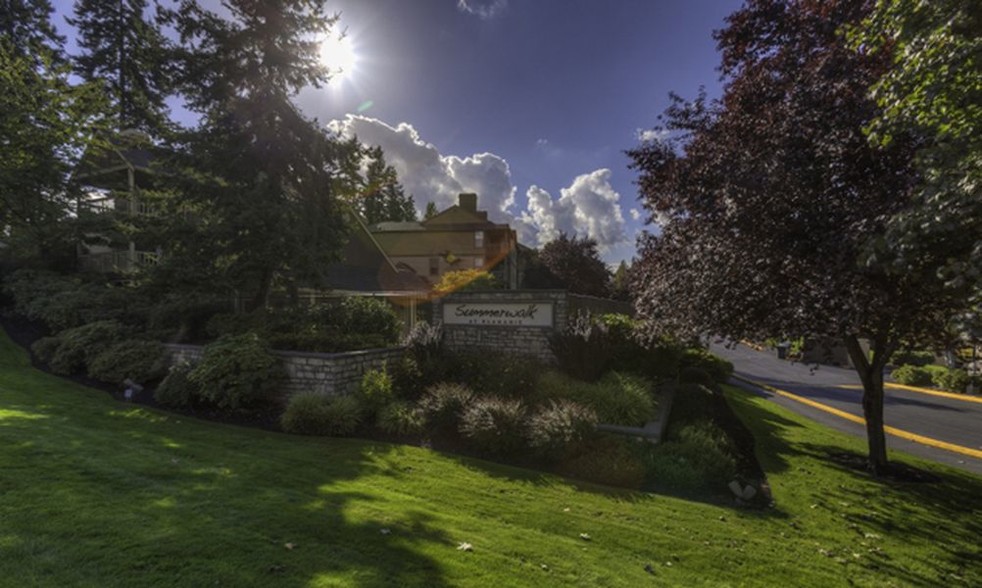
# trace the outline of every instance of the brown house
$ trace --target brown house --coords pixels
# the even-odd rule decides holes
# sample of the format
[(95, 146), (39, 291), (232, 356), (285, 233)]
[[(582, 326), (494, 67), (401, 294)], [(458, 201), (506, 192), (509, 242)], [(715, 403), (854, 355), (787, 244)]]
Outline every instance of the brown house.
[(396, 266), (413, 271), (433, 284), (439, 281), (442, 275), (448, 272), (475, 268), (490, 271), (507, 289), (517, 289), (519, 280), (518, 245), (515, 231), (506, 224), (497, 224), (488, 220), (486, 211), (477, 210), (477, 194), (463, 192), (459, 197), (459, 203), (426, 220), (419, 222), (381, 222), (369, 228), (377, 242)]

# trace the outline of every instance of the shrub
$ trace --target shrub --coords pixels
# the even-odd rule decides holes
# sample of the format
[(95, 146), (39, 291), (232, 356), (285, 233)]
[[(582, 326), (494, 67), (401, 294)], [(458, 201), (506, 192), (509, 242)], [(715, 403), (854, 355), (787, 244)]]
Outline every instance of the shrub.
[(633, 426), (642, 425), (653, 417), (655, 408), (654, 401), (650, 391), (651, 385), (650, 381), (640, 375), (616, 372), (610, 372), (599, 381), (592, 383), (575, 380), (557, 371), (548, 371), (541, 376), (539, 382), (540, 393), (544, 398), (558, 399), (565, 398), (589, 407), (595, 411), (600, 423)]
[(569, 321), (563, 331), (552, 334), (549, 338), (549, 345), (558, 362), (559, 367), (566, 373), (580, 380), (592, 382), (600, 378), (610, 366), (613, 351), (608, 328), (605, 324), (593, 321), (589, 315), (579, 314)]
[(446, 358), (450, 366), (450, 378), (461, 382), (482, 395), (526, 398), (534, 393), (539, 375), (544, 370), (541, 362), (534, 358), (519, 357), (500, 352), (486, 351), (473, 351), (448, 354)]
[(703, 370), (709, 374), (715, 382), (722, 383), (726, 383), (732, 375), (733, 371), (733, 364), (717, 356), (702, 348), (692, 348), (684, 351), (680, 361), (680, 369), (691, 368), (695, 368)]
[(394, 400), (393, 385), (392, 380), (384, 370), (369, 370), (365, 372), (359, 386), (359, 393), (363, 406), (370, 416), (377, 415), (380, 410)]
[(581, 453), (559, 465), (557, 469), (561, 474), (575, 478), (602, 484), (629, 488), (640, 489), (645, 479), (646, 469), (644, 462), (638, 457), (638, 451), (633, 448), (628, 440), (609, 436), (601, 436), (586, 444)]
[(113, 344), (99, 354), (95, 356), (88, 366), (88, 375), (100, 381), (111, 383), (122, 383), (126, 378), (142, 385), (165, 376), (167, 355), (163, 345), (155, 341), (136, 340), (132, 339)]
[(911, 365), (903, 365), (893, 370), (891, 374), (894, 380), (901, 384), (913, 386), (930, 386), (932, 383), (932, 373), (924, 367), (920, 367)]
[(54, 332), (76, 327), (90, 322), (119, 319), (124, 315), (129, 294), (123, 289), (104, 282), (85, 282), (77, 278), (46, 271), (20, 270), (11, 275), (5, 282), (5, 290), (14, 299), (14, 311), (32, 320), (41, 321)]
[(484, 452), (495, 455), (511, 455), (525, 447), (528, 427), (527, 409), (521, 401), (494, 397), (477, 399), (465, 408), (460, 419), (459, 432), (475, 447)]
[(943, 372), (937, 372), (932, 375), (932, 379), (934, 386), (943, 390), (961, 393), (965, 392), (969, 383), (971, 378), (967, 371), (960, 369), (949, 369), (945, 368)]
[(223, 409), (231, 410), (254, 407), (271, 402), (284, 375), (280, 360), (270, 352), (267, 344), (252, 333), (238, 336), (225, 337), (205, 347), (202, 359), (188, 376), (197, 388), (201, 398)]
[(82, 372), (88, 363), (114, 343), (119, 341), (127, 335), (127, 329), (117, 321), (108, 320), (95, 322), (65, 330), (58, 333), (57, 338), (62, 342), (57, 347), (49, 362), (49, 366), (53, 372), (66, 375)]
[(897, 366), (909, 365), (919, 367), (925, 366), (934, 363), (935, 357), (933, 352), (921, 350), (906, 350), (902, 351), (897, 351), (890, 357), (890, 364)]
[(715, 392), (710, 388), (700, 384), (688, 383), (678, 386), (672, 405), (669, 427), (667, 433), (671, 434), (687, 423), (697, 422), (711, 418), (711, 409), (713, 405)]
[(162, 405), (177, 408), (183, 408), (191, 405), (197, 393), (197, 389), (188, 376), (193, 368), (190, 364), (183, 362), (170, 367), (167, 374), (158, 386), (154, 392), (154, 399)]
[(398, 360), (387, 365), (388, 371), (392, 380), (394, 393), (399, 398), (415, 400), (421, 395), (426, 385), (423, 374), (415, 358), (409, 354), (405, 354)]
[(395, 401), (382, 408), (378, 415), (377, 423), (380, 429), (387, 433), (402, 436), (413, 436), (422, 434), (425, 429), (426, 418), (421, 409), (417, 407), (412, 403), (407, 401)]
[(529, 445), (544, 457), (553, 458), (560, 456), (572, 445), (585, 439), (595, 431), (597, 420), (596, 412), (592, 409), (568, 400), (562, 399), (551, 401), (535, 413), (530, 420), (529, 436)]
[(38, 361), (49, 365), (62, 343), (61, 337), (53, 336), (40, 338), (32, 344), (31, 349)]
[(207, 328), (212, 318), (229, 306), (227, 301), (218, 299), (200, 298), (171, 297), (162, 301), (157, 301), (148, 311), (147, 325), (148, 329), (173, 342), (201, 341), (206, 339)]
[(731, 444), (726, 433), (707, 419), (680, 427), (670, 440), (654, 447), (651, 467), (656, 483), (680, 490), (690, 490), (707, 486), (723, 489), (736, 475), (736, 462)]
[(398, 340), (400, 329), (400, 322), (391, 305), (383, 299), (370, 297), (353, 296), (344, 298), (337, 309), (337, 320), (334, 324), (343, 332), (352, 333), (377, 335), (385, 342), (384, 346), (395, 344)]
[(436, 427), (446, 429), (451, 428), (455, 429), (462, 413), (474, 398), (473, 392), (465, 386), (454, 383), (442, 383), (429, 388), (419, 402), (419, 406), (426, 418), (428, 423)]
[(285, 432), (308, 435), (347, 436), (355, 431), (362, 420), (362, 407), (355, 397), (349, 396), (331, 397), (311, 392), (292, 395), (280, 420), (281, 426)]

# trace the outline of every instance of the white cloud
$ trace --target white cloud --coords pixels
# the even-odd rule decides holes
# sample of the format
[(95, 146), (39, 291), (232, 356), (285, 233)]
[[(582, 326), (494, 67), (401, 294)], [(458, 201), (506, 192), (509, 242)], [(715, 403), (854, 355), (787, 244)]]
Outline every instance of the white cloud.
[(520, 242), (532, 246), (541, 245), (558, 237), (560, 233), (596, 239), (602, 252), (627, 242), (619, 195), (610, 184), (611, 170), (601, 169), (576, 177), (569, 187), (561, 189), (559, 198), (555, 200), (547, 191), (533, 184), (526, 193), (528, 202), (524, 210), (520, 209), (508, 161), (493, 153), (479, 153), (468, 156), (444, 155), (433, 145), (423, 140), (411, 124), (401, 123), (394, 127), (378, 119), (348, 114), (345, 119), (331, 121), (327, 127), (345, 137), (357, 136), (363, 144), (381, 146), (387, 162), (394, 167), (407, 193), (413, 195), (418, 209), (422, 211), (431, 200), (439, 210), (456, 204), (459, 192), (478, 193), (480, 209), (488, 211), (490, 219), (496, 222), (507, 222), (516, 230)]
[(593, 172), (577, 176), (569, 187), (561, 189), (559, 199), (555, 201), (548, 192), (534, 185), (527, 190), (528, 203), (527, 210), (522, 216), (522, 220), (531, 225), (538, 231), (537, 241), (540, 245), (557, 238), (562, 231), (568, 235), (595, 238), (601, 250), (605, 251), (616, 245), (624, 243), (627, 239), (624, 228), (624, 219), (621, 211), (620, 196), (610, 184), (611, 170), (600, 169)]
[(508, 0), (458, 0), (457, 8), (462, 12), (476, 16), (484, 20), (491, 19), (501, 15), (507, 8), (508, 4)]
[(658, 143), (662, 142), (668, 138), (670, 134), (670, 131), (666, 129), (644, 129), (638, 128), (635, 132), (636, 139), (645, 142), (654, 142)]
[(638, 209), (634, 208), (633, 208), (629, 211), (632, 219), (636, 221), (640, 220), (642, 216), (642, 214)]

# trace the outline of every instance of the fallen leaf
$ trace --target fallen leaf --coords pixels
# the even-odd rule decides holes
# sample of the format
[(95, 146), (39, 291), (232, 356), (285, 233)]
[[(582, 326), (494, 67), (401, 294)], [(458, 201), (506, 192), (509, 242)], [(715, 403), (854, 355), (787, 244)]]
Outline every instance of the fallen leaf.
[(289, 542), (284, 544), (284, 547), (289, 550), (292, 550), (299, 546), (299, 545)]
[(473, 548), (471, 544), (466, 542), (462, 542), (458, 544), (457, 550), (461, 551), (465, 551), (469, 552), (473, 551)]
[(580, 533), (579, 537), (583, 540), (588, 541), (589, 541), (592, 539), (590, 535), (586, 533)]

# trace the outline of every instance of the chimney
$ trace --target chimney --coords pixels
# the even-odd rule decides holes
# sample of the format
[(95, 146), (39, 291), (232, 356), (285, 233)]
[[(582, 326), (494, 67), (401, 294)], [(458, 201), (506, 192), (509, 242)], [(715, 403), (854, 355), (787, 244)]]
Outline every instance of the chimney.
[(459, 193), (459, 206), (463, 209), (472, 212), (477, 212), (477, 193)]

